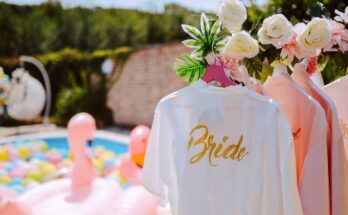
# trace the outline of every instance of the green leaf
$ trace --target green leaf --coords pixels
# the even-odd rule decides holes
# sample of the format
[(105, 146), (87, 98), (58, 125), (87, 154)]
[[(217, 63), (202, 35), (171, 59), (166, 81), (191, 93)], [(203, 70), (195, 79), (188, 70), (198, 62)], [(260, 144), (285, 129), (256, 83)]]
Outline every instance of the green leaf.
[(200, 20), (201, 30), (202, 33), (205, 38), (205, 39), (209, 39), (210, 25), (209, 20), (205, 13), (202, 13), (201, 16)]
[(316, 3), (310, 6), (309, 9), (309, 13), (311, 17), (320, 17), (324, 16), (328, 18), (330, 17), (330, 12), (325, 8), (324, 4), (320, 2), (316, 2)]
[(182, 25), (182, 27), (186, 33), (190, 35), (193, 39), (186, 40), (183, 42), (187, 47), (195, 49), (191, 54), (192, 57), (198, 59), (203, 59), (211, 52), (216, 53), (224, 46), (225, 40), (224, 42), (225, 37), (223, 36), (219, 38), (218, 35), (221, 30), (221, 22), (216, 20), (211, 22), (206, 15), (202, 12), (200, 21), (201, 27), (200, 25), (201, 32), (196, 28), (192, 26), (186, 25)]
[(210, 32), (209, 41), (211, 43), (213, 43), (216, 39), (218, 33), (219, 35), (221, 28), (221, 23), (218, 19), (217, 21), (215, 21), (211, 28)]
[[(332, 81), (345, 75), (348, 67), (348, 52), (343, 53), (337, 52), (327, 52), (323, 54), (325, 55), (329, 55), (329, 59), (327, 64), (323, 71), (321, 72), (323, 76), (324, 82), (326, 84), (330, 83)], [(319, 57), (319, 61), (323, 61), (320, 59)]]
[(324, 70), (329, 61), (330, 57), (327, 55), (323, 55), (325, 56), (319, 57), (317, 65), (317, 70), (321, 72), (322, 71)]
[(273, 67), (277, 64), (283, 64), (287, 65), (288, 63), (288, 59), (286, 58), (278, 58), (272, 62), (271, 63), (270, 65)]
[(228, 38), (227, 36), (223, 36), (217, 39), (213, 42), (213, 52), (216, 53), (220, 50), (219, 49), (223, 48), (227, 42)]
[(245, 65), (248, 70), (249, 74), (253, 77), (255, 77), (259, 79), (261, 78), (262, 68), (262, 63), (261, 59), (257, 56), (253, 58), (248, 58), (244, 59)]
[(296, 26), (295, 25), (301, 22), (294, 16), (291, 16), (290, 19), (290, 23), (291, 21), (292, 25)]
[(184, 54), (183, 53), (182, 58), (188, 62), (188, 63), (195, 64), (197, 63), (197, 60), (193, 58), (189, 55), (188, 54)]
[(191, 36), (193, 38), (200, 41), (204, 42), (204, 38), (200, 31), (196, 28), (192, 26), (184, 24), (183, 23), (182, 27), (184, 31), (185, 32)]
[(249, 32), (251, 36), (252, 35), (256, 35), (258, 30), (262, 24), (263, 16), (260, 16), (257, 21), (254, 21), (252, 25), (252, 27)]
[(206, 55), (203, 55), (207, 52), (206, 47), (203, 46), (195, 50), (191, 53), (191, 56), (195, 58), (201, 58)]
[(180, 77), (184, 78), (187, 82), (191, 83), (199, 79), (203, 74), (206, 68), (206, 64), (203, 61), (197, 60), (191, 57), (187, 54), (185, 54), (181, 56), (185, 61), (180, 60), (176, 60), (176, 61), (173, 68), (176, 74)]
[(184, 45), (190, 48), (198, 48), (202, 46), (202, 42), (197, 40), (191, 39), (187, 39), (189, 40), (184, 40), (183, 43)]

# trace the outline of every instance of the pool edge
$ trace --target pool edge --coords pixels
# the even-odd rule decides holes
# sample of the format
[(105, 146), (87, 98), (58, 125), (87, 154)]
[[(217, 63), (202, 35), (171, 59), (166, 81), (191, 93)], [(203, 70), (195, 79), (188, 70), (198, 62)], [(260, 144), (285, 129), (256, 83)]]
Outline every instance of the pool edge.
[[(36, 133), (28, 134), (15, 135), (7, 137), (4, 137), (0, 138), (0, 145), (17, 141), (35, 139), (53, 138), (66, 137), (67, 135), (67, 131), (65, 130), (61, 130), (57, 131), (48, 131)], [(129, 136), (121, 134), (111, 132), (102, 130), (97, 130), (95, 136), (96, 137), (118, 142), (122, 144), (128, 145), (129, 141)]]

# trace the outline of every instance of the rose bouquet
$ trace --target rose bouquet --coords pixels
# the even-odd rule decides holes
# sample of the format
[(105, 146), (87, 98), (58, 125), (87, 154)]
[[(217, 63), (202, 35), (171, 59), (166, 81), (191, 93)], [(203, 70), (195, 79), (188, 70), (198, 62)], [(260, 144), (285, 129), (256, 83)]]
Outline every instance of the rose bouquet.
[(347, 69), (348, 65), (347, 59), (348, 31), (344, 23), (344, 13), (335, 10), (338, 15), (335, 19), (329, 19), (329, 14), (325, 9), (322, 4), (318, 3), (316, 10), (313, 14), (323, 14), (320, 16), (313, 16), (312, 20), (300, 22), (295, 18), (291, 17), (292, 23), (281, 14), (277, 14), (267, 18), (263, 22), (258, 32), (258, 36), (262, 51), (259, 56), (263, 62), (265, 60), (272, 64), (281, 63), (286, 64), (292, 69), (292, 65), (300, 61), (305, 61), (307, 65), (307, 72), (311, 74), (322, 71), (328, 65), (335, 70), (328, 74), (335, 75)]
[[(293, 16), (289, 21), (283, 14), (275, 14), (266, 18), (261, 23), (261, 17), (253, 26), (249, 31), (242, 30), (242, 26), (247, 18), (247, 11), (243, 4), (238, 0), (223, 0), (218, 7), (217, 15), (218, 19), (215, 19), (204, 14), (201, 15), (200, 30), (192, 26), (183, 25), (183, 30), (192, 38), (182, 42), (187, 46), (194, 49), (191, 54), (185, 54), (182, 56), (184, 60), (177, 60), (174, 65), (174, 70), (179, 76), (184, 78), (190, 83), (202, 77), (207, 66), (214, 64), (219, 64), (224, 66), (230, 75), (238, 76), (238, 66), (244, 65), (251, 76), (261, 79), (266, 78), (270, 73), (265, 72), (266, 68), (273, 64), (280, 63), (286, 64), (291, 68), (294, 63), (305, 60), (308, 66), (307, 72), (322, 71), (326, 65), (336, 68), (337, 72), (346, 70), (348, 66), (347, 56), (348, 46), (348, 32), (347, 28), (348, 14), (348, 6), (343, 13), (337, 10), (335, 19), (330, 19), (322, 5), (318, 4), (319, 12), (323, 16), (313, 16), (312, 20), (300, 22)], [(314, 14), (318, 14), (317, 10)]]
[(186, 25), (182, 25), (183, 29), (192, 39), (185, 40), (183, 43), (188, 47), (194, 49), (193, 53), (181, 55), (184, 60), (177, 60), (174, 65), (174, 70), (176, 74), (182, 77), (190, 83), (200, 78), (208, 65), (217, 64), (222, 65), (232, 74), (234, 74), (238, 65), (243, 64), (243, 59), (249, 59), (254, 57), (258, 54), (259, 50), (258, 42), (246, 31), (241, 30), (242, 25), (247, 18), (246, 8), (244, 6), (239, 0), (224, 0), (219, 6), (218, 14), (219, 19), (213, 19), (205, 14), (201, 14), (200, 30), (192, 26)]

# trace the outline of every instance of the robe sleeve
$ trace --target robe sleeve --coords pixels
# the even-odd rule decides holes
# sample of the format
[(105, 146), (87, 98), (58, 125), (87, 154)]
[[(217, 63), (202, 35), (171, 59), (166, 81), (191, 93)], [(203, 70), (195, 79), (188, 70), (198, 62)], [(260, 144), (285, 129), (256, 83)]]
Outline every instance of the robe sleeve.
[(173, 137), (173, 133), (171, 124), (169, 119), (168, 112), (165, 107), (165, 105), (160, 103), (156, 109), (150, 137), (148, 142), (142, 175), (142, 184), (147, 190), (160, 198), (160, 202), (161, 206), (165, 206), (168, 202), (168, 183), (166, 183), (169, 174), (171, 169), (171, 162), (169, 161), (171, 145)]

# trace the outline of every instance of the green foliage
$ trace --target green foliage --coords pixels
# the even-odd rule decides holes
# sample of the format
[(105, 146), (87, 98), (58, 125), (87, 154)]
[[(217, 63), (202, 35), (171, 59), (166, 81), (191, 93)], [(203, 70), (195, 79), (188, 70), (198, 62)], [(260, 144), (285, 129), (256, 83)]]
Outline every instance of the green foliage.
[(200, 30), (195, 27), (189, 25), (183, 24), (182, 27), (184, 31), (193, 38), (183, 41), (183, 42), (187, 47), (195, 49), (191, 54), (191, 56), (198, 59), (202, 59), (207, 56), (210, 52), (217, 53), (222, 48), (224, 44), (225, 38), (224, 36), (219, 37), (218, 35), (221, 30), (221, 23), (219, 20), (211, 22), (206, 15), (202, 12), (200, 20)]
[(196, 81), (201, 78), (201, 77), (204, 73), (207, 66), (205, 62), (192, 58), (191, 56), (187, 54), (183, 54), (182, 57), (185, 61), (180, 60), (176, 60), (176, 61), (173, 68), (176, 73), (179, 77), (183, 78), (189, 83)]
[(327, 65), (330, 59), (331, 58), (327, 55), (323, 55), (325, 56), (320, 56), (318, 59), (317, 66), (317, 70), (319, 71), (323, 71)]
[(316, 3), (310, 6), (309, 11), (309, 15), (312, 17), (320, 17), (324, 16), (326, 17), (330, 17), (330, 13), (325, 7), (323, 3), (317, 2)]
[(91, 83), (91, 74), (86, 72), (82, 72), (83, 76), (83, 81), (82, 85), (76, 85), (76, 83), (72, 83), (72, 87), (62, 89), (59, 94), (57, 99), (55, 116), (58, 124), (66, 124), (71, 117), (77, 113), (82, 112), (87, 112), (94, 116), (98, 121), (102, 120), (104, 122), (110, 120), (110, 111), (105, 107), (106, 101), (106, 95), (105, 80), (100, 77), (95, 83)]
[[(321, 3), (314, 0), (273, 0), (268, 3), (264, 9), (264, 18), (275, 13), (283, 13), (290, 21), (294, 25), (300, 22), (307, 22), (313, 17), (329, 17), (333, 18), (335, 15), (334, 11), (337, 9), (343, 12), (346, 5), (344, 1), (328, 0), (322, 1)], [(344, 54), (335, 52), (324, 52), (319, 58), (318, 67), (322, 72), (325, 83), (329, 83), (346, 73), (348, 65), (347, 59), (347, 53)], [(257, 57), (260, 57), (262, 62), (267, 62), (270, 64), (277, 62), (284, 61), (284, 59), (280, 59), (280, 51), (269, 45), (261, 45), (261, 51)], [(264, 63), (262, 73), (269, 73), (270, 68)], [(292, 64), (294, 64), (299, 61), (295, 58)]]
[[(336, 8), (337, 9), (343, 11), (347, 4), (347, 1), (337, 0), (326, 0), (320, 1), (322, 5), (321, 7), (320, 5), (316, 5), (318, 1), (316, 0), (271, 0), (266, 6), (264, 10), (266, 17), (271, 14), (278, 13), (283, 13), (286, 17), (290, 19), (291, 15), (295, 17), (299, 20), (310, 20), (312, 16), (310, 15), (326, 15), (330, 14), (333, 15)], [(322, 8), (323, 5), (326, 9), (326, 13), (322, 13)]]
[[(119, 47), (121, 48), (106, 50), (97, 50), (93, 52), (83, 52), (73, 49), (64, 49), (58, 52), (54, 52), (39, 56), (38, 55), (38, 59), (43, 63), (49, 74), (50, 80), (51, 80), (53, 101), (55, 101), (59, 92), (62, 88), (71, 86), (71, 79), (70, 81), (69, 76), (74, 78), (79, 85), (83, 82), (81, 71), (86, 70), (95, 74), (102, 75), (101, 66), (102, 62), (107, 58), (113, 58), (117, 65), (122, 65), (126, 61), (133, 51), (132, 49), (125, 47)], [(53, 111), (57, 110), (54, 107)]]
[(255, 37), (257, 36), (258, 29), (261, 28), (262, 24), (263, 16), (260, 16), (257, 20), (253, 22), (252, 26), (249, 32), (250, 34), (251, 35)]
[[(109, 113), (106, 107), (106, 96), (107, 88), (113, 81), (117, 81), (112, 78), (120, 72), (122, 67), (134, 50), (127, 47), (121, 47), (116, 49), (101, 50), (97, 50), (93, 52), (83, 52), (73, 49), (64, 49), (57, 52), (53, 52), (42, 55), (36, 56), (43, 64), (47, 70), (50, 78), (52, 93), (52, 114), (57, 118), (58, 122), (63, 124), (75, 113), (81, 111), (85, 111), (93, 114), (100, 121), (108, 122), (111, 118), (107, 113)], [(116, 68), (108, 81), (101, 70), (101, 64), (106, 58), (111, 58), (116, 64)], [(0, 59), (0, 63), (5, 69), (5, 71), (10, 71), (19, 66), (16, 59)], [(26, 67), (31, 73), (35, 77), (40, 80), (42, 79), (41, 74), (35, 68), (28, 64)], [(97, 83), (90, 84), (97, 77)]]
[(209, 20), (206, 14), (202, 13), (200, 20), (200, 30), (194, 26), (183, 24), (182, 26), (183, 30), (193, 39), (188, 39), (182, 42), (188, 47), (195, 49), (191, 54), (191, 56), (187, 54), (183, 54), (182, 57), (184, 61), (180, 60), (176, 60), (173, 68), (177, 75), (185, 79), (189, 84), (199, 79), (204, 73), (207, 66), (206, 60), (204, 59), (209, 53), (218, 54), (220, 50), (224, 46), (226, 38), (224, 35), (220, 36), (219, 35), (222, 26), (220, 20)]
[[(328, 57), (326, 56), (320, 56), (319, 61), (319, 63), (323, 64), (324, 63), (326, 65), (324, 70), (322, 72), (323, 78), (325, 83), (327, 84), (334, 80), (339, 78), (347, 74), (348, 70), (347, 71), (348, 65), (348, 60), (347, 62), (348, 57), (348, 53), (347, 52), (344, 54), (336, 52), (331, 52), (333, 53), (330, 53), (329, 59), (324, 59)], [(327, 63), (324, 62), (327, 61)]]
[(261, 79), (262, 66), (262, 62), (260, 57), (257, 56), (253, 58), (248, 58), (244, 59), (244, 63), (247, 69), (250, 76), (254, 77), (258, 79)]
[(174, 4), (167, 5), (164, 13), (153, 13), (127, 9), (77, 8), (73, 8), (63, 9), (59, 2), (52, 3), (48, 2), (40, 5), (26, 6), (12, 5), (0, 2), (0, 27), (1, 31), (0, 42), (0, 57), (6, 57), (24, 55), (34, 55), (61, 50), (68, 47), (74, 49), (91, 52), (94, 50), (105, 49), (112, 49), (123, 46), (140, 47), (149, 44), (162, 43), (181, 40), (185, 39), (185, 33), (180, 30), (181, 23), (186, 23), (194, 25), (198, 24), (194, 16), (196, 13)]

